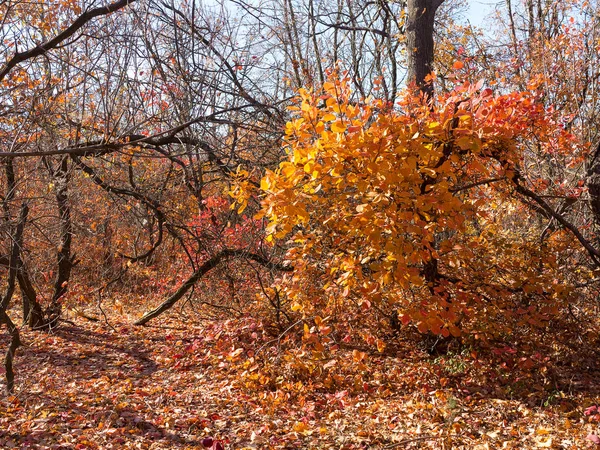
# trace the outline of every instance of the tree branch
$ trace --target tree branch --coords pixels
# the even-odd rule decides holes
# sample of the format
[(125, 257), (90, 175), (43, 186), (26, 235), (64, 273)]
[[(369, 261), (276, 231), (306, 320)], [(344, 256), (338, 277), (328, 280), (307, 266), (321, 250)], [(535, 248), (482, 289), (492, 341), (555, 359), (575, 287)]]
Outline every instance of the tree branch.
[(600, 265), (600, 253), (583, 235), (576, 226), (571, 223), (563, 216), (557, 212), (541, 197), (532, 191), (520, 184), (520, 176), (517, 172), (513, 178), (515, 185), (516, 191), (522, 195), (532, 200), (536, 203), (553, 218), (557, 220), (561, 225), (572, 233), (586, 250), (596, 265)]
[(87, 23), (96, 17), (106, 15), (121, 9), (134, 2), (136, 0), (120, 0), (105, 6), (97, 8), (87, 11), (82, 14), (66, 29), (48, 41), (44, 42), (29, 50), (22, 52), (17, 52), (4, 66), (0, 72), (0, 80), (1, 82), (13, 68), (22, 62), (39, 56), (56, 47), (74, 34)]
[(502, 177), (497, 177), (499, 178), (494, 178), (482, 180), (477, 182), (470, 183), (462, 186), (458, 186), (449, 190), (450, 192), (454, 193), (459, 192), (483, 185), (487, 185), (493, 183), (504, 180), (506, 178)]
[(275, 269), (283, 271), (292, 271), (294, 267), (275, 263), (258, 254), (251, 253), (242, 249), (226, 249), (221, 251), (209, 259), (192, 274), (181, 286), (176, 292), (155, 309), (147, 313), (134, 323), (136, 325), (144, 325), (149, 321), (171, 308), (180, 299), (207, 273), (218, 265), (222, 261), (233, 256), (238, 256), (253, 260), (270, 269)]

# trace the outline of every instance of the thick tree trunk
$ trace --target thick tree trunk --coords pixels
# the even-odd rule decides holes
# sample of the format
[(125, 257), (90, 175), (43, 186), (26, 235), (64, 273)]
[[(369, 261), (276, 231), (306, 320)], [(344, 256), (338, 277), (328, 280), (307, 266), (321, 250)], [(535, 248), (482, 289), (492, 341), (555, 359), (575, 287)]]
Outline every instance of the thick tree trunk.
[(4, 362), (6, 375), (6, 388), (9, 394), (14, 391), (14, 375), (13, 362), (16, 351), (21, 344), (19, 330), (4, 310), (0, 310), (0, 322), (5, 324), (11, 337), (11, 340), (5, 356)]
[[(408, 19), (406, 31), (406, 38), (408, 65), (408, 83), (415, 83), (427, 101), (431, 101), (434, 93), (433, 82), (427, 77), (433, 72), (434, 50), (434, 21), (436, 11), (444, 0), (407, 0)], [(428, 251), (431, 257), (424, 262), (422, 272), (432, 292), (439, 278), (437, 259)], [(435, 239), (430, 243), (429, 248), (435, 248), (436, 244)], [(422, 194), (426, 192), (427, 180), (422, 187)]]
[(21, 292), (23, 305), (23, 322), (33, 329), (41, 329), (45, 328), (45, 323), (44, 314), (41, 306), (37, 300), (37, 295), (29, 276), (26, 268), (22, 265), (17, 275), (17, 278)]
[[(28, 324), (31, 328), (43, 328), (44, 317), (41, 305), (37, 302), (37, 298), (35, 290), (30, 280), (26, 269), (22, 263), (22, 257), (20, 257), (21, 264), (19, 266), (16, 276), (18, 281), (22, 296), (23, 322)], [(6, 192), (2, 206), (5, 224), (11, 220), (10, 205), (14, 198), (16, 190), (16, 173), (13, 159), (7, 158), (4, 163), (6, 183), (7, 185)], [(0, 257), (0, 265), (10, 268), (10, 256)], [(19, 253), (22, 254), (22, 248)]]
[(408, 83), (414, 82), (429, 100), (433, 95), (433, 84), (427, 80), (427, 76), (431, 74), (433, 70), (434, 50), (434, 37), (433, 39), (435, 13), (444, 0), (408, 0), (407, 4), (408, 20), (406, 30), (406, 38), (408, 65)]

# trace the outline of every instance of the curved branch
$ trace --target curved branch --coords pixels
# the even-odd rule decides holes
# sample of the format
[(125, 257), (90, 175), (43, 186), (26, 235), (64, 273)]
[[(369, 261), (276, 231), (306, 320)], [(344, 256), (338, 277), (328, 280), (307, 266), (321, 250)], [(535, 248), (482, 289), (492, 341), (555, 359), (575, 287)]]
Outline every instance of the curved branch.
[(237, 256), (252, 260), (270, 269), (274, 269), (284, 271), (292, 271), (294, 267), (275, 263), (260, 255), (248, 252), (242, 249), (226, 249), (221, 251), (209, 259), (192, 274), (180, 287), (176, 292), (155, 309), (146, 313), (138, 320), (133, 324), (138, 325), (144, 325), (151, 320), (171, 308), (179, 300), (207, 273), (218, 265), (222, 261), (230, 257)]
[(163, 225), (167, 224), (167, 228), (169, 229), (166, 216), (160, 208), (160, 204), (154, 200), (136, 191), (115, 187), (108, 184), (89, 166), (82, 162), (79, 157), (70, 155), (77, 167), (89, 176), (92, 181), (106, 192), (116, 194), (122, 196), (128, 196), (136, 199), (152, 210), (158, 222), (158, 230), (159, 234), (156, 242), (144, 254), (137, 256), (129, 256), (119, 253), (120, 256), (130, 260), (132, 262), (137, 262), (151, 256), (163, 241)]
[[(187, 136), (177, 136), (178, 133), (201, 119), (190, 121), (175, 128), (167, 135), (159, 134), (152, 136), (146, 136), (139, 134), (133, 134), (121, 136), (118, 142), (110, 142), (103, 140), (89, 142), (54, 150), (22, 152), (0, 152), (0, 156), (10, 161), (15, 158), (40, 157), (58, 155), (68, 155), (75, 159), (81, 157), (101, 156), (122, 150), (127, 147), (136, 146), (142, 146), (146, 148), (151, 148), (163, 156), (179, 164), (181, 163), (160, 147), (170, 145), (190, 145), (197, 146), (205, 152), (210, 162), (216, 165), (219, 170), (226, 176), (232, 177), (236, 174), (235, 169), (231, 167), (218, 156), (216, 150), (205, 141)], [(255, 187), (259, 184), (251, 180)]]
[(146, 252), (141, 255), (135, 256), (130, 256), (119, 252), (118, 255), (123, 258), (129, 260), (132, 264), (150, 258), (155, 251), (159, 248), (162, 243), (164, 235), (163, 228), (163, 222), (159, 217), (158, 222), (158, 236), (156, 241)]
[(517, 172), (513, 178), (516, 191), (522, 195), (532, 200), (540, 206), (548, 215), (557, 220), (562, 226), (570, 231), (577, 239), (585, 249), (596, 265), (600, 265), (600, 253), (583, 235), (576, 226), (571, 223), (562, 215), (557, 212), (541, 197), (519, 183), (519, 175)]

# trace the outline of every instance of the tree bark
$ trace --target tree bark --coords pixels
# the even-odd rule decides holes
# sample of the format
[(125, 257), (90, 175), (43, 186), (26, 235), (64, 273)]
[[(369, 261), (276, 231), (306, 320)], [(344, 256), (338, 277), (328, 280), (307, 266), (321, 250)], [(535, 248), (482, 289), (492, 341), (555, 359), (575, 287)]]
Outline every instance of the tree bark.
[(22, 263), (21, 267), (17, 275), (17, 278), (21, 292), (23, 307), (23, 322), (28, 325), (32, 329), (41, 329), (45, 328), (45, 323), (44, 314), (41, 306), (37, 299), (37, 295), (26, 269)]
[(406, 30), (406, 38), (408, 65), (408, 83), (415, 83), (427, 99), (431, 99), (433, 95), (433, 83), (426, 77), (433, 72), (434, 48), (434, 37), (433, 39), (435, 13), (444, 0), (408, 0), (407, 4), (408, 18)]
[(72, 228), (71, 213), (68, 195), (69, 172), (68, 161), (68, 156), (64, 155), (58, 168), (53, 174), (56, 186), (56, 201), (59, 214), (60, 232), (60, 242), (57, 254), (57, 273), (51, 302), (46, 312), (50, 329), (61, 313), (61, 306), (60, 301), (67, 291), (70, 278), (71, 270), (75, 264), (73, 255), (71, 254), (72, 240)]
[(4, 362), (6, 375), (6, 388), (8, 393), (12, 393), (14, 390), (14, 375), (13, 362), (16, 351), (21, 344), (19, 330), (4, 310), (0, 310), (0, 323), (6, 324), (9, 333), (11, 337), (11, 340), (5, 356)]
[[(43, 327), (44, 317), (41, 306), (37, 301), (37, 296), (21, 257), (19, 267), (16, 275), (22, 295), (23, 323), (28, 323), (31, 328), (39, 328)], [(7, 189), (2, 203), (3, 217), (4, 222), (8, 224), (11, 218), (10, 205), (14, 198), (16, 191), (16, 173), (14, 165), (14, 159), (10, 158), (5, 158), (4, 165)], [(0, 266), (10, 267), (10, 256), (2, 256), (0, 259)], [(20, 252), (22, 255), (22, 248)]]
[(10, 256), (7, 289), (0, 303), (0, 323), (5, 324), (10, 335), (11, 339), (4, 361), (5, 365), (7, 388), (8, 393), (12, 393), (14, 389), (14, 381), (13, 360), (17, 349), (21, 344), (19, 331), (6, 312), (14, 293), (17, 276), (21, 266), (21, 251), (23, 240), (23, 234), (28, 212), (28, 206), (23, 203), (13, 236), (13, 243)]
[[(433, 82), (427, 77), (433, 72), (434, 50), (434, 27), (435, 13), (444, 0), (407, 0), (408, 20), (406, 29), (408, 68), (408, 83), (415, 83), (427, 101), (431, 101), (434, 93)], [(432, 292), (439, 278), (437, 259), (427, 250), (430, 256), (424, 263), (422, 272)], [(431, 180), (426, 180), (423, 184), (421, 191), (424, 195), (426, 186)], [(431, 249), (436, 247), (435, 239), (430, 244)]]

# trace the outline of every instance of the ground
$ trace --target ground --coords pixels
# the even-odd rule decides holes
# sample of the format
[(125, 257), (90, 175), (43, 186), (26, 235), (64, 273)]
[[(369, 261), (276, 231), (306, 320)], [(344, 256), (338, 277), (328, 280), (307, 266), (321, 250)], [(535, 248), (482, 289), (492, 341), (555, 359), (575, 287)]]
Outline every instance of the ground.
[[(311, 372), (286, 358), (279, 339), (261, 328), (261, 324), (253, 319), (205, 320), (199, 315), (168, 314), (144, 327), (131, 326), (136, 313), (116, 311), (96, 323), (70, 313), (62, 325), (50, 333), (22, 329), (23, 346), (16, 356), (16, 387), (14, 395), (2, 395), (0, 407), (0, 448), (65, 449), (203, 449), (202, 440), (210, 435), (227, 449), (281, 449), (285, 448), (346, 449), (454, 449), (541, 448), (579, 449), (600, 446), (600, 414), (594, 407), (600, 403), (598, 341), (596, 332), (566, 325), (559, 340), (547, 330), (538, 347), (526, 353), (516, 345), (487, 345), (487, 350), (459, 344), (432, 352), (412, 336), (395, 336), (382, 354), (343, 347), (337, 350), (336, 359)], [(6, 349), (7, 336), (0, 337), (0, 344)]]

